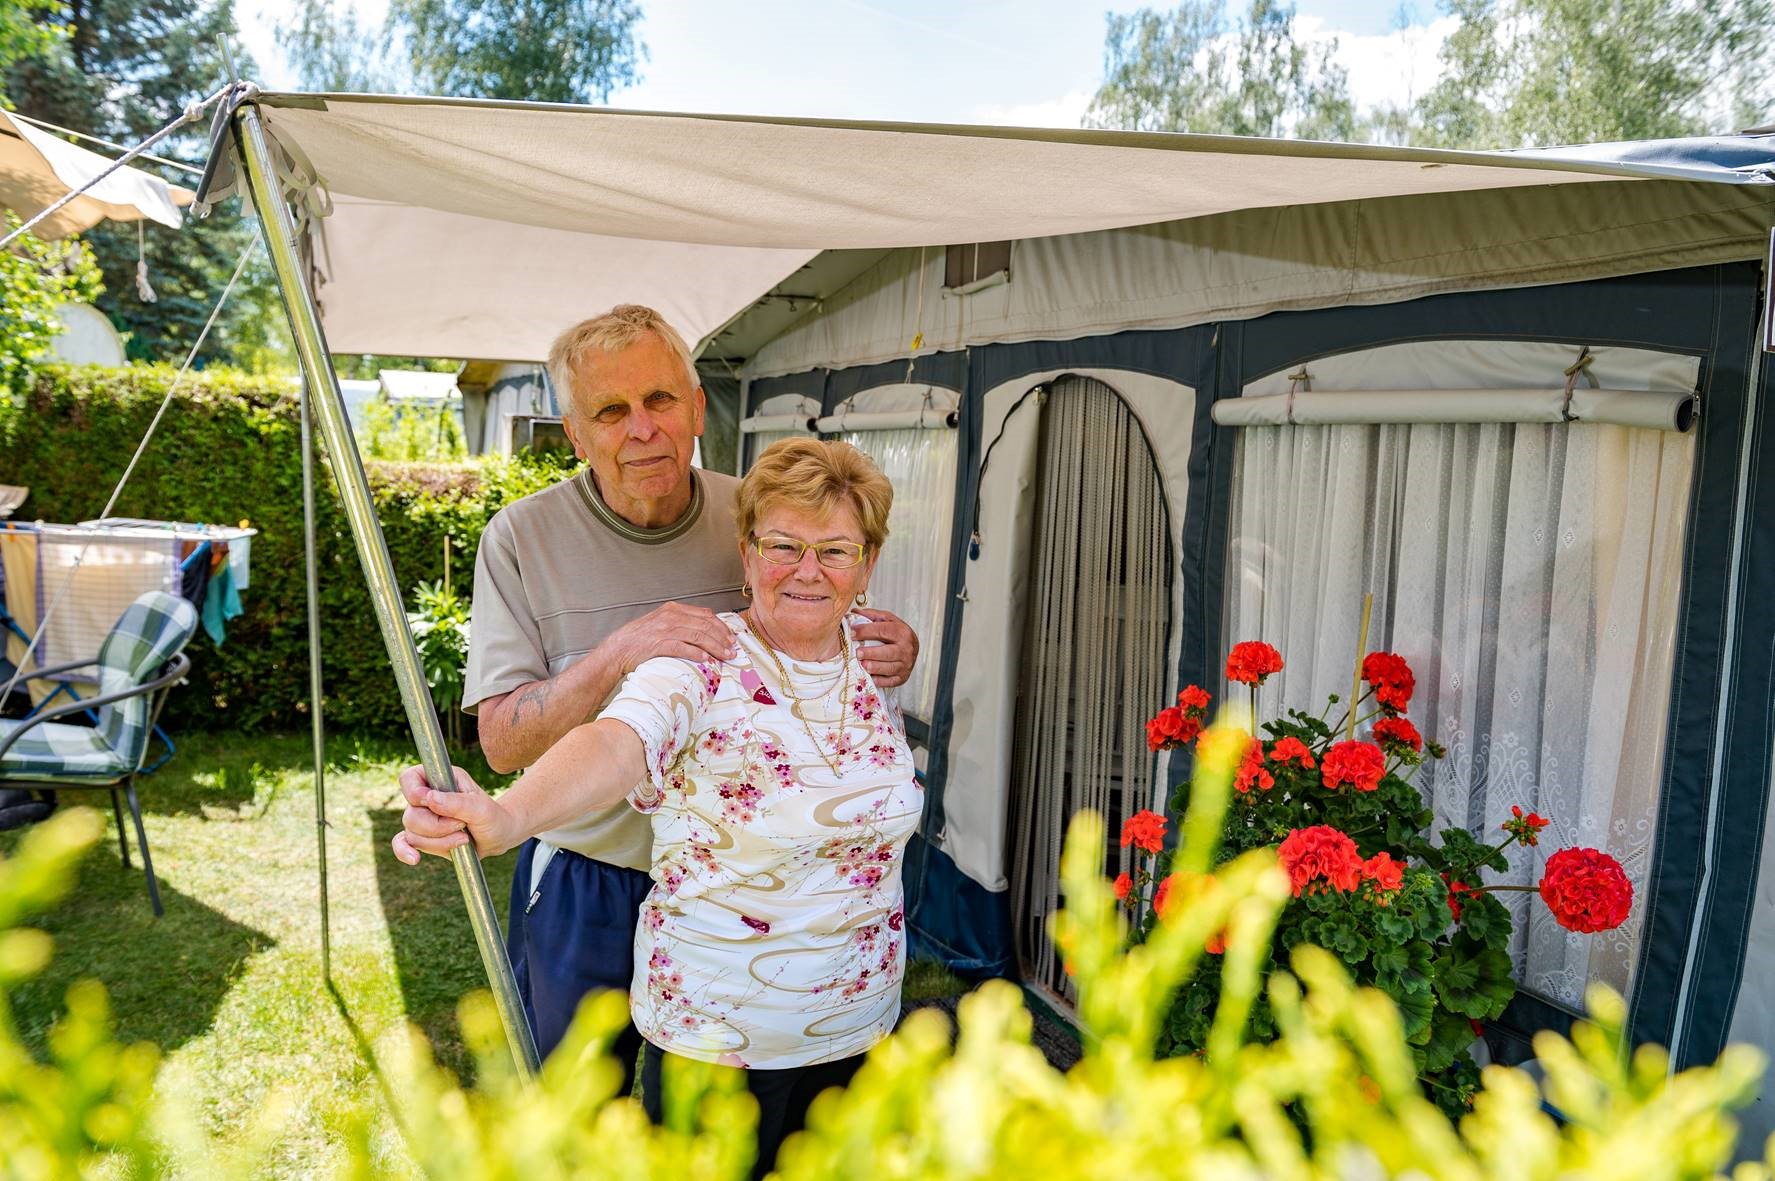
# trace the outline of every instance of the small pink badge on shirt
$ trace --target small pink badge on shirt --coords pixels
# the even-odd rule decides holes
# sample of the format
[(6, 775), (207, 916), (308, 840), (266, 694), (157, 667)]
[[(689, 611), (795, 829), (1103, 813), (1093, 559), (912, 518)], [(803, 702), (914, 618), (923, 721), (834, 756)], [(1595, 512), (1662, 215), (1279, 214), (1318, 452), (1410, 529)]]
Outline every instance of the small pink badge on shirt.
[(775, 705), (775, 700), (764, 686), (761, 679), (755, 670), (748, 668), (741, 671), (740, 678), (742, 686), (750, 695), (752, 700), (757, 703), (767, 705)]

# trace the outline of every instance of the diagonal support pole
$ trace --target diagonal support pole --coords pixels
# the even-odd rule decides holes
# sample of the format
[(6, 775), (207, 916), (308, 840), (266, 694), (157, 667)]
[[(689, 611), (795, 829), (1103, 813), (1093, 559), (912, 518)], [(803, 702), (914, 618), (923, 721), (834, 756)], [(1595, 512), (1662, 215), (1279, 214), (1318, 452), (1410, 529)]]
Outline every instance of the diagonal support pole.
[(325, 781), (326, 759), (323, 690), (322, 634), (320, 624), (316, 530), (312, 387), (304, 383), (301, 394), (301, 434), (303, 489), (305, 574), (310, 675), (310, 709), (315, 805), (322, 977), (331, 986), (330, 906)]
[[(429, 782), (444, 790), (455, 790), (447, 749), (403, 609), (402, 598), (346, 412), (313, 297), (300, 264), (295, 219), (283, 198), (270, 140), (255, 106), (242, 104), (235, 118), (235, 130), (253, 202), (282, 295), (308, 394), (312, 394), (314, 418), (329, 457), (410, 727)], [(537, 1050), (520, 999), (480, 861), (471, 846), (456, 847), (451, 857), (497, 1008), (520, 1076), (533, 1079), (538, 1067)]]

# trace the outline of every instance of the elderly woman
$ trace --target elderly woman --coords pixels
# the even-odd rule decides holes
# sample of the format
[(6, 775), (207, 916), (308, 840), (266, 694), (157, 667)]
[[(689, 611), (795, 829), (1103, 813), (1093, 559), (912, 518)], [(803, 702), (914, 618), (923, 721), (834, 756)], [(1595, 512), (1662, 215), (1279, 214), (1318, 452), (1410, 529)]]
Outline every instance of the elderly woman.
[(537, 833), (623, 799), (653, 819), (652, 887), (641, 909), (630, 996), (633, 1019), (646, 1040), (642, 1077), (645, 1104), (659, 1118), (661, 1059), (669, 1054), (742, 1067), (760, 1106), (758, 1174), (768, 1170), (783, 1137), (800, 1127), (813, 1096), (845, 1081), (897, 1020), (904, 963), (901, 858), (923, 804), (898, 711), (857, 659), (848, 611), (862, 602), (885, 537), (892, 489), (866, 456), (846, 443), (793, 438), (768, 448), (738, 488), (737, 523), (750, 607), (720, 617), (735, 634), (737, 656), (718, 665), (658, 657), (637, 667), (599, 717), (568, 734), (497, 800), (459, 774), (459, 793), (433, 793), (416, 767), (401, 777), (410, 806), (394, 852), (408, 864), (472, 840), (483, 857), (504, 852)]

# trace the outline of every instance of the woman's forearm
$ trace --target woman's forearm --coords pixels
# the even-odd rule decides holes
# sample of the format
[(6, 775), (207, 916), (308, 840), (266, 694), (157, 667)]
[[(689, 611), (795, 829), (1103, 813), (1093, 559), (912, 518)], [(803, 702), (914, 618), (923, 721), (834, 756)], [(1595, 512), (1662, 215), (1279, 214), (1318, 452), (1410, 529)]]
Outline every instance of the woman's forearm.
[(600, 720), (575, 727), (544, 753), (498, 801), (509, 814), (519, 834), (512, 844), (619, 803), (646, 776), (645, 751), (640, 738), (625, 724), (612, 720)]

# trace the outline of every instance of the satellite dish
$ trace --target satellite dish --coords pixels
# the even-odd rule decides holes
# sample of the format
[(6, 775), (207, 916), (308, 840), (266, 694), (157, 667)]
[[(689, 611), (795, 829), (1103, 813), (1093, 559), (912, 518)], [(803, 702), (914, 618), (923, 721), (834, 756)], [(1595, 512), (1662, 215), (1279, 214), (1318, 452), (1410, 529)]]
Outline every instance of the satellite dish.
[(51, 355), (57, 360), (69, 364), (90, 364), (117, 367), (125, 365), (125, 352), (122, 339), (106, 315), (90, 304), (65, 303), (57, 306), (55, 314), (65, 328), (53, 338), (50, 348)]

